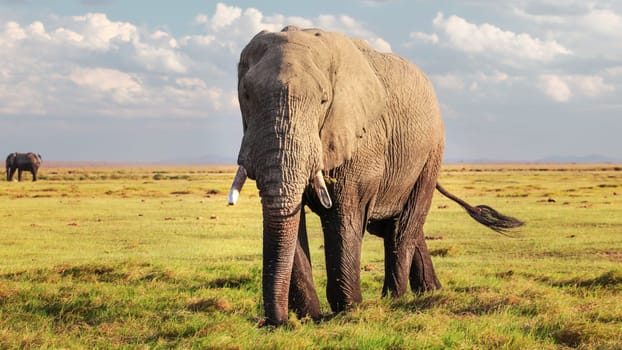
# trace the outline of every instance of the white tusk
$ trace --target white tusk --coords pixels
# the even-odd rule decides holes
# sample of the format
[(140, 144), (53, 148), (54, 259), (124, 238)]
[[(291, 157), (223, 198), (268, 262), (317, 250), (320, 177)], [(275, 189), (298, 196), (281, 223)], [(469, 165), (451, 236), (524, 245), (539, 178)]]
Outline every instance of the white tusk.
[(329, 193), (324, 180), (324, 176), (322, 170), (319, 170), (313, 179), (313, 186), (319, 198), (321, 203), (326, 209), (330, 209), (332, 206), (332, 201), (330, 197)]
[(243, 166), (239, 166), (233, 181), (231, 187), (228, 197), (228, 205), (235, 205), (239, 197), (240, 192), (244, 184), (247, 177), (246, 171)]

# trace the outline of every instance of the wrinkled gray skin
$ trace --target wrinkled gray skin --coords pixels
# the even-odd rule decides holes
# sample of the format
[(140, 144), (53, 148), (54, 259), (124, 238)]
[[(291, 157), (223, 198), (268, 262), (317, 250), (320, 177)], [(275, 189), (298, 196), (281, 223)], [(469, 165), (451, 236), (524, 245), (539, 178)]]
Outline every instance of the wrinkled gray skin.
[[(255, 36), (241, 53), (238, 71), (238, 91), (244, 131), (238, 162), (250, 178), (255, 180), (261, 196), (263, 215), (263, 294), (266, 324), (281, 324), (287, 320), (288, 306), (300, 316), (309, 315), (314, 319), (321, 318), (319, 303), (313, 282), (303, 206), (307, 206), (320, 216), (324, 233), (327, 275), (327, 297), (333, 311), (339, 312), (361, 301), (360, 274), (361, 241), (365, 230), (384, 239), (385, 251), (385, 275), (383, 295), (400, 296), (410, 287), (414, 291), (434, 290), (442, 287), (434, 271), (422, 230), (437, 181), (445, 142), (444, 128), (437, 100), (430, 81), (416, 66), (395, 55), (376, 52), (364, 42), (315, 29), (304, 30), (290, 26), (277, 33), (262, 32)], [(310, 185), (318, 171), (323, 171), (331, 199), (322, 201)], [(235, 188), (245, 174), (241, 171), (234, 182)]]
[(7, 181), (12, 181), (13, 176), (17, 170), (18, 172), (18, 180), (21, 181), (22, 179), (22, 171), (28, 171), (32, 173), (32, 181), (37, 181), (37, 175), (41, 162), (41, 155), (30, 152), (28, 153), (20, 153), (16, 152), (8, 155), (6, 159), (6, 165)]

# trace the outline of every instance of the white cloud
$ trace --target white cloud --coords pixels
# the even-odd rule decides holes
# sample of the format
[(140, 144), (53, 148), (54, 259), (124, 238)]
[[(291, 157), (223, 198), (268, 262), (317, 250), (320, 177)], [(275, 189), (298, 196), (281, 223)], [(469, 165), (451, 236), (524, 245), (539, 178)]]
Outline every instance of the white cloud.
[(499, 82), (509, 81), (510, 77), (507, 73), (500, 71), (494, 71), (494, 72), (490, 74), (480, 73), (478, 75), (480, 80), (484, 81)]
[(131, 92), (138, 92), (142, 89), (136, 78), (133, 77), (126, 73), (117, 70), (104, 68), (76, 68), (71, 73), (69, 77), (71, 81), (79, 85), (88, 87), (104, 91), (119, 90), (125, 90)]
[(460, 90), (465, 87), (465, 83), (461, 77), (453, 74), (447, 74), (443, 75), (436, 75), (432, 76), (432, 79), (437, 87), (437, 88), (441, 89)]
[[(170, 81), (168, 77), (183, 76), (188, 73), (188, 66), (192, 61), (180, 48), (176, 38), (162, 30), (149, 31), (124, 22), (110, 21), (105, 14), (85, 14), (87, 15), (62, 18), (54, 16), (45, 23), (38, 21), (23, 25), (16, 22), (8, 22), (0, 33), (0, 59), (4, 63), (0, 76), (0, 115), (51, 115), (87, 117), (96, 116), (122, 116), (126, 117), (173, 116), (170, 112), (176, 104), (184, 103), (193, 107), (200, 105), (193, 114), (204, 116), (221, 104), (210, 95), (186, 97), (181, 93), (174, 95), (176, 99), (162, 98)], [(177, 90), (192, 89), (188, 86), (180, 86)]]
[(616, 67), (612, 67), (608, 68), (605, 70), (608, 75), (615, 76), (622, 76), (622, 66), (614, 66)]
[(234, 92), (230, 92), (228, 97), (228, 101), (230, 108), (232, 108), (236, 110), (239, 110), (239, 103), (237, 91), (232, 91)]
[(535, 15), (528, 12), (523, 8), (517, 7), (513, 7), (513, 14), (520, 18), (522, 18), (535, 23), (542, 24), (559, 24), (564, 23), (564, 18), (559, 15)]
[(89, 13), (83, 16), (74, 16), (73, 20), (70, 24), (74, 27), (73, 30), (82, 34), (84, 39), (80, 42), (87, 47), (94, 49), (100, 49), (104, 50), (109, 48), (114, 45), (125, 42), (129, 42), (136, 39), (138, 32), (137, 27), (127, 22), (113, 22), (109, 20), (105, 14), (99, 13)]
[(596, 97), (615, 91), (615, 87), (605, 82), (603, 78), (599, 76), (592, 76), (576, 75), (568, 78), (573, 83), (575, 88), (583, 94), (590, 97)]
[(392, 50), (391, 46), (388, 42), (381, 38), (376, 37), (376, 38), (367, 39), (366, 41), (371, 47), (380, 52), (390, 53)]
[(51, 16), (24, 23), (13, 20), (0, 23), (0, 61), (5, 62), (0, 69), (0, 115), (49, 115), (81, 117), (113, 116), (117, 117), (140, 118), (156, 116), (171, 118), (181, 117), (204, 118), (217, 114), (237, 115), (236, 65), (240, 51), (255, 34), (264, 29), (278, 31), (289, 23), (305, 27), (322, 27), (364, 39), (379, 49), (390, 51), (390, 44), (365, 28), (363, 24), (352, 17), (327, 15), (311, 18), (275, 14), (267, 16), (255, 8), (241, 8), (218, 3), (211, 13), (196, 15), (191, 21), (198, 30), (197, 34), (177, 36), (164, 29), (154, 29), (128, 22), (113, 20), (103, 13), (90, 13), (69, 17)]
[(540, 77), (541, 88), (549, 97), (558, 102), (565, 102), (569, 100), (572, 95), (570, 88), (567, 83), (564, 79), (558, 76), (554, 75), (544, 75)]
[(207, 24), (209, 20), (208, 16), (204, 14), (198, 14), (196, 17), (195, 15), (194, 24)]
[(513, 9), (513, 13), (520, 18), (543, 25), (550, 25), (560, 27), (565, 27), (579, 31), (588, 31), (593, 34), (612, 36), (618, 36), (622, 28), (622, 16), (617, 13), (612, 9), (604, 7), (600, 7), (595, 4), (584, 3), (583, 5), (578, 5), (574, 11), (563, 11), (568, 5), (566, 1), (556, 4), (551, 4), (555, 9), (555, 15), (547, 13), (539, 13), (531, 5), (526, 8), (516, 7)]
[(431, 43), (434, 44), (438, 44), (439, 40), (439, 38), (437, 34), (433, 33), (434, 34), (429, 34), (421, 32), (413, 32), (409, 34), (409, 37), (414, 40)]
[(242, 16), (242, 9), (238, 7), (230, 6), (225, 5), (219, 2), (216, 6), (216, 10), (215, 14), (212, 18), (211, 23), (211, 30), (217, 31), (225, 27), (229, 26)]
[[(546, 98), (556, 102), (584, 101), (588, 99), (598, 99), (599, 103), (609, 104), (616, 103), (613, 92), (622, 90), (621, 69), (610, 62), (619, 62), (622, 58), (622, 19), (620, 7), (609, 1), (596, 2), (553, 0), (540, 1), (534, 0), (520, 0), (510, 5), (498, 3), (496, 11), (511, 19), (512, 28), (524, 28), (508, 30), (493, 23), (476, 22), (457, 16), (446, 16), (439, 12), (433, 22), (435, 32), (440, 40), (436, 43), (428, 41), (442, 49), (458, 50), (464, 59), (461, 63), (463, 70), (452, 68), (452, 72), (466, 82), (472, 79), (477, 82), (477, 92), (483, 95), (498, 94), (501, 87), (487, 88), (486, 84), (504, 82), (504, 86), (542, 92)], [(476, 77), (466, 70), (481, 69), (483, 63), (490, 70), (505, 70), (499, 81), (492, 77)], [(421, 42), (433, 34), (411, 33), (410, 39)]]
[(322, 15), (313, 20), (313, 25), (328, 31), (334, 31), (343, 33), (349, 36), (365, 40), (375, 49), (382, 52), (392, 52), (392, 48), (388, 42), (365, 29), (363, 24), (349, 16), (343, 15), (339, 16), (329, 15)]
[(5, 26), (5, 33), (8, 39), (17, 41), (25, 39), (27, 37), (25, 31), (20, 27), (19, 23), (11, 21), (12, 22), (8, 22)]
[[(243, 9), (218, 3), (214, 14), (209, 21), (209, 15), (200, 14), (195, 19), (195, 23), (205, 23), (210, 32), (219, 38), (217, 45), (228, 48), (237, 54), (249, 39), (262, 30), (278, 31), (287, 25), (294, 25), (302, 27), (317, 27), (329, 31), (341, 32), (349, 36), (365, 40), (373, 47), (384, 52), (391, 52), (391, 47), (388, 42), (365, 29), (363, 24), (352, 17), (345, 15), (323, 15), (313, 18), (305, 18), (297, 16), (286, 16), (279, 14), (267, 16), (257, 9), (253, 8)], [(192, 36), (184, 38), (184, 42), (199, 42)]]
[(49, 34), (46, 32), (45, 27), (43, 23), (39, 21), (35, 21), (28, 26), (28, 30), (31, 34), (33, 36), (38, 36), (44, 39), (48, 39), (49, 41), (50, 37)]
[(445, 17), (441, 12), (433, 20), (434, 27), (441, 31), (443, 36), (441, 43), (458, 50), (480, 55), (495, 55), (509, 63), (518, 64), (523, 60), (546, 62), (551, 61), (561, 55), (568, 55), (572, 52), (554, 40), (544, 40), (533, 37), (526, 33), (516, 33), (508, 31), (487, 23), (478, 25), (469, 22), (463, 18), (456, 16)]
[(622, 16), (620, 12), (621, 7), (609, 1), (585, 2), (547, 1), (545, 6), (539, 6), (537, 1), (527, 1), (514, 8), (513, 14), (519, 18), (526, 21), (526, 25), (540, 31), (550, 38), (563, 43), (567, 47), (572, 47), (573, 54), (579, 57), (588, 57), (593, 59), (622, 60), (622, 42), (620, 34), (622, 30)]
[(77, 33), (73, 31), (63, 28), (57, 28), (52, 35), (55, 38), (53, 39), (57, 39), (61, 42), (65, 42), (70, 44), (70, 45), (74, 44), (78, 44), (83, 41), (84, 37), (84, 36)]
[(175, 80), (177, 84), (183, 87), (197, 88), (201, 89), (205, 89), (207, 88), (207, 84), (201, 79), (197, 78), (179, 78)]
[[(179, 73), (187, 73), (187, 68), (182, 61), (181, 54), (170, 47), (165, 47), (142, 44), (135, 46), (135, 60), (147, 69), (153, 71), (161, 71)], [(166, 45), (170, 46), (170, 42)]]
[(454, 96), (461, 95), (472, 101), (486, 98), (501, 88), (505, 88), (509, 87), (523, 79), (519, 77), (512, 77), (501, 71), (496, 70), (489, 73), (480, 71), (472, 73), (467, 73), (456, 71), (444, 74), (436, 74), (429, 76), (441, 95), (446, 96)]
[(578, 95), (594, 98), (610, 93), (616, 90), (614, 86), (605, 82), (603, 78), (599, 76), (577, 75), (563, 75), (545, 74), (540, 77), (540, 87), (544, 93), (555, 101), (560, 102), (568, 102), (573, 96)]
[(610, 36), (614, 36), (620, 38), (620, 33), (622, 33), (622, 17), (613, 11), (606, 9), (594, 9), (580, 19), (584, 26), (598, 33)]

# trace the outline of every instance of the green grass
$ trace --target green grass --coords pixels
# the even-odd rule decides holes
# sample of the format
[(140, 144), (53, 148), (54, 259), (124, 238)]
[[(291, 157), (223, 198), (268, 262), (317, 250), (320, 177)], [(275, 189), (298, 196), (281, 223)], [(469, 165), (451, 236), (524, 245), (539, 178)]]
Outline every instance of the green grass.
[[(263, 315), (261, 296), (261, 215), (256, 186), (249, 180), (236, 207), (226, 206), (226, 197), (234, 169), (225, 167), (41, 169), (40, 182), (0, 182), (0, 348), (203, 348), (510, 349), (620, 349), (622, 343), (622, 168), (614, 166), (446, 165), (440, 179), (444, 187), (473, 204), (486, 204), (528, 222), (515, 238), (503, 237), (475, 223), (455, 204), (437, 193), (425, 229), (435, 266), (444, 290), (392, 300), (379, 298), (383, 277), (383, 241), (370, 235), (365, 236), (361, 271), (364, 302), (354, 309), (317, 324), (293, 317), (287, 326), (276, 329), (256, 327)], [(324, 292), (326, 284), (320, 225), (315, 215), (308, 216), (314, 277), (324, 312), (329, 311)]]

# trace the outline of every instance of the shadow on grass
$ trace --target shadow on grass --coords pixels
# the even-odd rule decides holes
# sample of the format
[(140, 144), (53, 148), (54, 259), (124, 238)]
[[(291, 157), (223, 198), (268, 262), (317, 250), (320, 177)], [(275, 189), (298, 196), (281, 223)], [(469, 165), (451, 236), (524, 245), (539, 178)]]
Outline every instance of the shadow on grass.
[(238, 289), (251, 284), (255, 281), (249, 276), (245, 275), (239, 276), (231, 276), (224, 278), (217, 278), (212, 280), (207, 283), (207, 288), (234, 288)]
[(567, 286), (572, 287), (574, 286), (584, 288), (593, 288), (597, 287), (606, 288), (610, 288), (612, 289), (622, 285), (622, 271), (608, 271), (594, 278), (585, 279), (577, 277), (566, 281), (562, 281), (551, 284), (557, 287), (565, 287)]
[(194, 312), (208, 312), (208, 313), (217, 311), (224, 312), (230, 312), (233, 308), (231, 302), (226, 299), (222, 298), (208, 298), (206, 299), (195, 299), (190, 302), (187, 306), (187, 310)]
[(442, 307), (450, 302), (450, 297), (446, 291), (437, 291), (435, 292), (428, 292), (416, 295), (413, 297), (405, 297), (391, 301), (391, 309), (399, 309), (411, 312), (423, 311), (438, 307)]
[(122, 284), (140, 282), (162, 281), (167, 282), (175, 282), (176, 280), (171, 272), (147, 263), (125, 262), (117, 264), (83, 264), (77, 265), (65, 264), (56, 266), (52, 268), (31, 270), (14, 272), (0, 275), (0, 279), (15, 281), (43, 283), (52, 282), (57, 282), (60, 280), (70, 280), (80, 282), (93, 282), (116, 283)]

